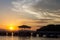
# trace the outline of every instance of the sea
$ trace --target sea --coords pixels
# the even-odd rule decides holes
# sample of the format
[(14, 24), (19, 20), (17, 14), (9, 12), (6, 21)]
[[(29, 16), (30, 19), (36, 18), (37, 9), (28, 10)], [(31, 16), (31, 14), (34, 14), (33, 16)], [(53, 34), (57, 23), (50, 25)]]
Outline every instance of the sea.
[(51, 38), (39, 37), (24, 37), (12, 36), (0, 36), (0, 40), (60, 40), (60, 38)]

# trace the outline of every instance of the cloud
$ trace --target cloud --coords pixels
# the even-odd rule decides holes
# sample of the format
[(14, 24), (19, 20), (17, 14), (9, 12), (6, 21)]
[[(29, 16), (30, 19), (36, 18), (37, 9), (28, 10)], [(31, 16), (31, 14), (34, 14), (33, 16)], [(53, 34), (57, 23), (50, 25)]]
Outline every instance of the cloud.
[(59, 3), (60, 5), (60, 0), (15, 0), (17, 1), (13, 1), (12, 3), (14, 7), (12, 9), (13, 11), (18, 12), (27, 13), (24, 15), (29, 14), (36, 16), (33, 18), (37, 17), (35, 18), (39, 19), (43, 18), (44, 20), (44, 18), (47, 19), (60, 18), (60, 7)]
[(60, 9), (60, 5), (58, 4), (60, 4), (60, 0), (42, 0), (42, 1), (37, 3), (35, 6), (35, 7), (44, 9), (55, 10), (59, 10)]

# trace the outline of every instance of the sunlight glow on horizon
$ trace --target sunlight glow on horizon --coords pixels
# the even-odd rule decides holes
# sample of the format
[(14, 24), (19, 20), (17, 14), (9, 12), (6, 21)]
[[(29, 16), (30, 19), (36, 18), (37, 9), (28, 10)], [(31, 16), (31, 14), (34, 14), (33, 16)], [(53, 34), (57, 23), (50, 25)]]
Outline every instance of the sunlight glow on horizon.
[(14, 30), (14, 27), (10, 26), (12, 27), (9, 27), (10, 30)]
[(8, 25), (6, 30), (9, 31), (15, 31), (19, 30), (18, 27), (14, 26), (16, 25), (11, 24), (9, 25)]

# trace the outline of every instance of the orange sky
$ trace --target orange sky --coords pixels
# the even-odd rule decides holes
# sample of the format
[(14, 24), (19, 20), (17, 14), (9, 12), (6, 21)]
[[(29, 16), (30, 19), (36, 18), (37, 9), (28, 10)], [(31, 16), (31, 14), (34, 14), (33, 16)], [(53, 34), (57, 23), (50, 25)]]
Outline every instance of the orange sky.
[[(42, 26), (42, 24), (37, 22), (41, 21), (39, 20), (26, 19), (20, 19), (18, 20), (7, 21), (3, 22), (0, 26), (0, 29), (9, 29), (9, 27), (14, 27), (16, 29), (19, 27), (17, 26), (26, 25), (33, 27), (31, 29), (31, 30), (35, 30), (40, 27), (37, 26)], [(43, 23), (43, 25), (44, 25), (44, 24)]]
[[(9, 29), (9, 27), (11, 27), (11, 26), (14, 27), (15, 29), (18, 28), (18, 26), (21, 26), (21, 25), (28, 25), (28, 26), (31, 26), (32, 27), (31, 30), (36, 30), (38, 28), (44, 25), (43, 25), (52, 24), (54, 20), (54, 23), (59, 23), (60, 24), (60, 16), (55, 15), (55, 12), (59, 14), (58, 12), (59, 12), (59, 10), (55, 10), (53, 14), (52, 13), (47, 12), (48, 14), (47, 15), (45, 11), (53, 11), (53, 10), (47, 10), (47, 9), (45, 9), (45, 6), (48, 6), (48, 7), (46, 7), (46, 8), (50, 9), (50, 5), (52, 9), (53, 9), (51, 4), (50, 4), (51, 2), (50, 1), (43, 1), (41, 0), (41, 3), (40, 4), (38, 4), (40, 0), (35, 4), (35, 2), (36, 0), (35, 1), (31, 0), (30, 2), (26, 0), (26, 3), (23, 3), (25, 0), (22, 1), (20, 2), (20, 1), (17, 1), (15, 2), (15, 0), (0, 0), (0, 29)], [(47, 20), (44, 21), (49, 22), (49, 23), (42, 23), (43, 21), (40, 21), (41, 18), (44, 18), (45, 19), (48, 18), (49, 19), (50, 18), (54, 19), (52, 21), (47, 21)], [(49, 5), (46, 4), (45, 2), (49, 3)], [(56, 6), (58, 8), (55, 4), (53, 3), (55, 6), (54, 7)], [(57, 18), (54, 17), (56, 16)], [(37, 3), (38, 5), (36, 5)], [(57, 2), (57, 3), (59, 3)], [(30, 4), (32, 4), (30, 5)], [(41, 6), (40, 5), (41, 4)], [(42, 5), (44, 5), (42, 6)], [(41, 7), (43, 7), (41, 8)], [(50, 17), (50, 16), (52, 16)], [(51, 0), (52, 1), (52, 0)], [(31, 2), (31, 3), (30, 3)], [(43, 2), (44, 2), (44, 3)], [(22, 3), (23, 3), (23, 4)], [(27, 5), (28, 4), (28, 5)], [(35, 6), (34, 5), (35, 5)], [(39, 7), (38, 6), (39, 6)], [(49, 14), (49, 15), (48, 15)], [(57, 22), (58, 21), (58, 22)]]

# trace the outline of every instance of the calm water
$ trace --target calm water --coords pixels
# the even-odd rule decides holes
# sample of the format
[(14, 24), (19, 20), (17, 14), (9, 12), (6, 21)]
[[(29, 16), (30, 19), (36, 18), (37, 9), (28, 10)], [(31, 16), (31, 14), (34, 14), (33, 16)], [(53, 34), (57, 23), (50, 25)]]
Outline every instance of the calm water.
[(7, 36), (0, 36), (0, 40), (60, 40), (60, 38), (48, 38), (36, 37), (19, 37)]

